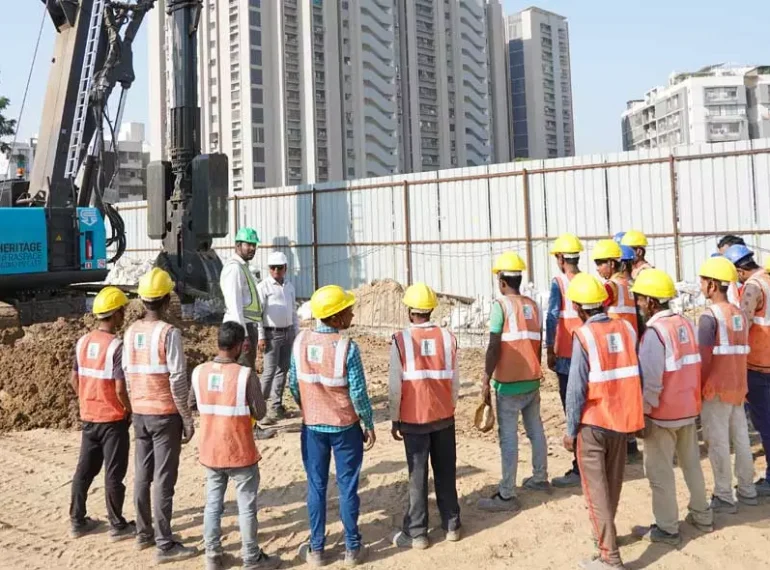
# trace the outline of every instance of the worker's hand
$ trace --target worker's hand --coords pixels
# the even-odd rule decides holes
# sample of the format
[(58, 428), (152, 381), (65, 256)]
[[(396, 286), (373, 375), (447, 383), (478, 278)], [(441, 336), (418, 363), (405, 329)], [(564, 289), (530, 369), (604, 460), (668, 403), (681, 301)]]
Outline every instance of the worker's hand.
[(395, 425), (392, 428), (391, 433), (394, 440), (399, 441), (403, 441), (403, 437), (401, 433), (399, 428)]
[(259, 352), (264, 352), (266, 348), (267, 344), (265, 339), (259, 339), (258, 342), (258, 348)]
[(547, 365), (550, 370), (556, 372), (556, 356), (553, 347), (547, 347)]
[(193, 438), (195, 431), (194, 424), (191, 420), (188, 424), (186, 421), (183, 426), (183, 430), (182, 445), (187, 443)]
[(575, 448), (575, 438), (565, 434), (563, 438), (563, 445), (566, 450), (570, 452), (574, 452)]
[(482, 385), (481, 396), (482, 402), (487, 405), (491, 405), (491, 391), (490, 380), (489, 376), (485, 374)]
[(376, 435), (374, 429), (366, 429), (364, 432), (364, 452), (370, 451), (374, 447), (376, 440)]

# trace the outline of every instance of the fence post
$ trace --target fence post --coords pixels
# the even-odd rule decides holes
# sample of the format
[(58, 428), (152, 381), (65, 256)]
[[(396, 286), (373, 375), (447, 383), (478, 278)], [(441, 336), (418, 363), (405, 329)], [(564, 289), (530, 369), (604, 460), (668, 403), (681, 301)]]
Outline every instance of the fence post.
[(410, 217), (409, 183), (406, 179), (405, 179), (403, 183), (404, 207), (404, 213), (405, 249), (406, 271), (407, 285), (412, 285), (412, 263), (411, 240)]
[(675, 252), (676, 276), (677, 281), (682, 281), (681, 246), (680, 234), (679, 227), (678, 204), (678, 190), (677, 185), (676, 162), (674, 155), (672, 153), (669, 158), (669, 167), (671, 194), (672, 212), (673, 229)]
[[(234, 220), (233, 237), (237, 233), (239, 225), (239, 198), (237, 194), (234, 194), (233, 199), (233, 212)], [(233, 241), (235, 240), (230, 240)]]
[(317, 290), (319, 287), (319, 270), (318, 247), (318, 229), (317, 224), (318, 220), (317, 213), (317, 194), (315, 185), (311, 185), (311, 214), (312, 236), (312, 247), (313, 269), (313, 291)]
[(531, 282), (534, 280), (534, 271), (532, 235), (531, 226), (531, 206), (530, 199), (529, 174), (527, 169), (522, 169), (523, 185), (523, 195), (525, 214), (524, 218), (525, 228), (526, 253), (528, 273)]

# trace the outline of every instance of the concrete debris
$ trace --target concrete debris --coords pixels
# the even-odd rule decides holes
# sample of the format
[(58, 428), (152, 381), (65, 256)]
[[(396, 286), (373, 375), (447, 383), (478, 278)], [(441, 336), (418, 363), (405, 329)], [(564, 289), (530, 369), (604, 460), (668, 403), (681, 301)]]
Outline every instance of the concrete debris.
[(114, 285), (133, 286), (137, 285), (141, 276), (151, 270), (154, 265), (154, 260), (138, 260), (122, 257), (113, 266), (105, 280), (105, 284), (110, 285)]

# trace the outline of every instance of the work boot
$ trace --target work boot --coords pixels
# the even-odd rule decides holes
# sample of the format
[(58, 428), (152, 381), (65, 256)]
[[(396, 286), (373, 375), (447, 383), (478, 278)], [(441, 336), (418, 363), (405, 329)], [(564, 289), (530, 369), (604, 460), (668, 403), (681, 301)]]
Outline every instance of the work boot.
[(103, 524), (102, 521), (95, 520), (89, 517), (85, 517), (81, 523), (72, 523), (70, 534), (71, 538), (78, 539), (93, 532)]
[(155, 555), (155, 560), (156, 564), (164, 564), (177, 561), (189, 559), (197, 555), (199, 551), (194, 547), (188, 547), (178, 542), (173, 542), (170, 548), (164, 549), (166, 550), (157, 549)]
[(136, 537), (136, 525), (134, 521), (130, 521), (125, 523), (122, 527), (111, 527), (109, 534), (109, 538), (111, 542), (117, 542)]
[(660, 529), (657, 525), (654, 524), (650, 526), (637, 526), (633, 527), (632, 532), (633, 535), (646, 541), (654, 543), (663, 543), (672, 546), (678, 546), (681, 541), (679, 533), (673, 534)]
[(536, 491), (551, 492), (551, 485), (548, 480), (542, 481), (537, 481), (532, 477), (528, 477), (523, 480), (522, 487), (532, 491)]
[(273, 438), (278, 432), (274, 429), (263, 429), (258, 426), (254, 430), (254, 435), (255, 439), (260, 440), (265, 440)]
[(277, 568), (281, 565), (281, 559), (277, 556), (268, 556), (264, 551), (260, 549), (259, 555), (255, 561), (248, 563), (244, 563), (242, 570), (273, 570)]
[(758, 506), (759, 502), (757, 497), (750, 497), (742, 495), (741, 493), (737, 492), (736, 494), (738, 501), (742, 504), (749, 506)]
[(294, 413), (289, 411), (281, 404), (275, 411), (275, 417), (280, 420), (290, 419), (294, 417)]
[(686, 522), (700, 531), (704, 533), (710, 533), (714, 531), (714, 527), (713, 524), (709, 525), (705, 525), (696, 521), (694, 516), (691, 512), (686, 515), (685, 522)]
[(153, 536), (147, 536), (136, 534), (135, 549), (138, 551), (143, 551), (156, 545), (155, 540)]
[(453, 530), (446, 530), (446, 540), (450, 542), (457, 542), (461, 540), (462, 536), (462, 532), (461, 527)]
[(206, 561), (205, 566), (206, 570), (224, 570), (224, 558), (222, 554), (219, 553), (211, 556), (206, 555)]
[(728, 502), (716, 496), (712, 496), (710, 506), (713, 512), (717, 513), (734, 514), (738, 513), (738, 509), (735, 504)]
[(325, 565), (324, 555), (324, 551), (314, 551), (312, 550), (309, 542), (305, 542), (300, 545), (298, 551), (298, 557), (312, 567), (321, 567)]
[(364, 563), (368, 555), (368, 549), (365, 545), (361, 544), (358, 549), (352, 550), (346, 550), (345, 554), (344, 563), (345, 567), (351, 567), (358, 566)]
[(763, 497), (770, 496), (770, 481), (765, 478), (761, 478), (755, 482), (755, 486), (757, 493), (757, 495)]
[(403, 531), (399, 531), (394, 536), (392, 541), (393, 545), (399, 548), (409, 548), (423, 550), (429, 548), (429, 540), (427, 536), (412, 537)]
[(625, 570), (625, 566), (621, 563), (622, 564), (614, 565), (609, 563), (597, 556), (591, 559), (583, 561), (578, 564), (578, 567), (584, 570)]
[(492, 512), (507, 512), (516, 513), (521, 510), (521, 505), (515, 496), (507, 499), (503, 498), (499, 492), (489, 498), (483, 498), (479, 499), (477, 506), (479, 509)]
[(555, 477), (551, 482), (553, 487), (560, 488), (570, 488), (577, 487), (581, 486), (581, 481), (580, 474), (572, 468), (571, 470), (567, 471), (564, 476), (559, 477)]

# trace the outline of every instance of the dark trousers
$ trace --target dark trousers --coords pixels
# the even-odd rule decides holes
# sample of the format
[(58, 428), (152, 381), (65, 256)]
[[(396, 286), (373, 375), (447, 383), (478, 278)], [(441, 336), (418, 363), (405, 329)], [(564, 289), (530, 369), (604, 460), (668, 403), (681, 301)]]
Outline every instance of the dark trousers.
[(81, 448), (78, 462), (72, 482), (70, 514), (71, 523), (75, 526), (82, 525), (87, 513), (86, 504), (89, 488), (104, 463), (105, 469), (105, 492), (108, 517), (111, 526), (118, 529), (123, 528), (127, 522), (122, 514), (125, 497), (125, 487), (123, 483), (127, 470), (130, 444), (129, 437), (129, 423), (124, 420), (119, 422), (101, 423), (84, 422), (82, 427)]
[(310, 429), (303, 425), (301, 433), (301, 453), (308, 480), (307, 506), (311, 533), (310, 543), (312, 551), (323, 551), (325, 546), (326, 510), (327, 492), (331, 454), (334, 454), (337, 485), (339, 493), (339, 509), (344, 529), (346, 549), (352, 551), (361, 547), (361, 537), (358, 525), (360, 506), (360, 499), (358, 495), (359, 478), (363, 460), (363, 432), (358, 424), (341, 432), (326, 433)]
[(294, 328), (278, 329), (265, 328), (264, 333), (266, 344), (263, 363), (263, 371), (261, 379), (261, 387), (264, 399), (267, 403), (269, 412), (276, 413), (282, 406), (283, 395), (287, 380), (294, 340)]
[(248, 323), (246, 326), (246, 333), (250, 345), (248, 351), (243, 351), (238, 360), (238, 364), (251, 368), (256, 371), (256, 364), (258, 337), (258, 327), (256, 323)]
[(766, 473), (765, 478), (770, 480), (770, 373), (764, 373), (752, 370), (748, 370), (748, 393), (746, 399), (746, 407), (749, 412), (753, 426), (759, 432), (767, 462)]
[[(563, 408), (566, 414), (566, 396), (568, 380), (568, 375), (562, 374), (557, 374), (558, 379), (559, 383), (559, 389), (560, 397)], [(575, 473), (580, 474), (579, 465), (577, 459), (577, 454), (576, 450), (573, 456), (572, 468)]]
[[(135, 440), (135, 480), (134, 497), (137, 522), (137, 535), (140, 540), (150, 540), (153, 535), (153, 517), (154, 519), (154, 534), (157, 547), (161, 549), (169, 549), (173, 543), (171, 528), (174, 490), (177, 480), (183, 427), (181, 415), (146, 415), (134, 414)], [(151, 486), (154, 482), (151, 501)]]
[(454, 424), (446, 428), (434, 432), (422, 434), (403, 433), (409, 474), (409, 499), (408, 508), (403, 520), (403, 531), (412, 538), (417, 538), (428, 534), (428, 465), (429, 459), (433, 471), (435, 492), (443, 530), (457, 530), (460, 526), (460, 510), (456, 487), (456, 451), (455, 428)]

